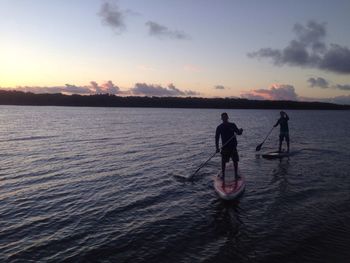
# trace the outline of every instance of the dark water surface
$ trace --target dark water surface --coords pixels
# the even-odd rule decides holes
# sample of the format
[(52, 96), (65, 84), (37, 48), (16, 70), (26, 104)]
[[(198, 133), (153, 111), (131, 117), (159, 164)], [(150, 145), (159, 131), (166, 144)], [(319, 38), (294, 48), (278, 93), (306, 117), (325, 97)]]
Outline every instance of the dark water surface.
[[(261, 159), (254, 149), (263, 139), (278, 117), (278, 110), (228, 110), (229, 115), (244, 132), (239, 138), (240, 168), (246, 179), (246, 191), (238, 203), (220, 201), (213, 189), (211, 177), (219, 171), (220, 157), (216, 157), (198, 173), (193, 182), (176, 181), (176, 176), (188, 176), (215, 151), (214, 132), (220, 121), (221, 110), (195, 109), (78, 108), (61, 107), (30, 107), (0, 106), (0, 262), (7, 262), (350, 262), (350, 111), (289, 111), (292, 147), (292, 157), (281, 161)], [(259, 154), (277, 148), (278, 129), (275, 129)]]

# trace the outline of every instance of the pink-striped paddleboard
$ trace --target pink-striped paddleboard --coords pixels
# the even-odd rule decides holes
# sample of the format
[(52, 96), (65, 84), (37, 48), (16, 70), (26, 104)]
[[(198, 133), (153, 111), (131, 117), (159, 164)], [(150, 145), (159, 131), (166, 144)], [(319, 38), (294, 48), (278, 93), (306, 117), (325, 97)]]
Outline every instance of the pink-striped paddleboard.
[[(245, 181), (243, 176), (239, 173), (241, 177), (237, 180), (233, 179), (235, 178), (231, 176), (225, 176), (225, 184), (223, 184), (223, 181), (221, 177), (221, 171), (216, 177), (215, 175), (213, 179), (214, 181), (214, 188), (217, 193), (219, 197), (225, 200), (232, 200), (237, 198), (244, 192), (245, 188)], [(227, 172), (224, 174), (227, 174), (228, 170)]]

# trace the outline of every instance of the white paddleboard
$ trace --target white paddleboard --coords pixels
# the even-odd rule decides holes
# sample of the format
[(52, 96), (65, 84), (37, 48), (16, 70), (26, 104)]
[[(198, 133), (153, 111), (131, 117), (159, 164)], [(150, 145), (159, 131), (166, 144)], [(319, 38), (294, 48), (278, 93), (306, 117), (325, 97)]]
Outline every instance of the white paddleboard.
[(289, 153), (287, 152), (270, 152), (268, 153), (262, 154), (262, 157), (268, 159), (275, 159), (280, 158), (289, 157)]

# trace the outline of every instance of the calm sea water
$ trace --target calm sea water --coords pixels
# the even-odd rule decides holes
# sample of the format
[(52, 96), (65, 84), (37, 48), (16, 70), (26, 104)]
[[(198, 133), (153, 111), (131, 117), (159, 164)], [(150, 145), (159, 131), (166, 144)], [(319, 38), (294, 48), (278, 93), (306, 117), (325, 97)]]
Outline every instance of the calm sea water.
[(199, 109), (88, 108), (0, 106), (0, 262), (350, 262), (350, 111), (289, 111), (292, 157), (281, 161), (261, 159), (260, 153), (278, 149), (278, 130), (275, 129), (258, 154), (254, 151), (280, 115), (276, 110), (227, 110), (231, 120), (244, 129), (244, 134), (239, 139), (240, 170), (246, 177), (246, 191), (238, 202), (222, 202), (213, 190), (212, 177), (219, 172), (220, 156), (216, 157), (198, 173), (193, 182), (179, 181), (176, 176), (190, 176), (214, 151), (214, 131), (220, 120), (221, 110)]

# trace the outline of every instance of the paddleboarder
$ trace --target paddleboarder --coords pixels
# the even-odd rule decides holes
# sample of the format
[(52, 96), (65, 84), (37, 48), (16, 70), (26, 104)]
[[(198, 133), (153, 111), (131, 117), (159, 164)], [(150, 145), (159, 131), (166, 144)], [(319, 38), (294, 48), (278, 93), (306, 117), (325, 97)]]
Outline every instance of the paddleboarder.
[(230, 161), (230, 157), (233, 161), (235, 175), (235, 178), (238, 179), (238, 166), (239, 158), (237, 148), (237, 140), (235, 134), (241, 135), (244, 129), (238, 129), (235, 123), (232, 123), (228, 121), (229, 118), (227, 113), (225, 112), (221, 114), (222, 123), (216, 128), (215, 142), (216, 146), (216, 152), (220, 152), (219, 143), (219, 138), (221, 137), (222, 144), (223, 146), (221, 150), (222, 162), (222, 178), (224, 183), (226, 163)]
[(282, 143), (285, 138), (287, 145), (287, 151), (288, 153), (290, 148), (289, 133), (289, 129), (288, 124), (289, 118), (287, 114), (283, 111), (280, 111), (280, 118), (279, 118), (274, 126), (274, 127), (278, 127), (276, 126), (280, 125), (279, 144), (279, 152), (281, 152)]

